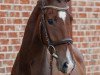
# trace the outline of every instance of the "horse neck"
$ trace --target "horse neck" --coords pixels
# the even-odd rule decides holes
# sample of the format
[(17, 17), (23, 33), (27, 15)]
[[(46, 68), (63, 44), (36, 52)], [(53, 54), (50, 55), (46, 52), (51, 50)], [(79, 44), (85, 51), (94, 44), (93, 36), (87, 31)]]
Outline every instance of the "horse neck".
[(32, 37), (33, 39), (32, 38), (31, 43), (29, 48), (31, 48), (29, 50), (31, 51), (29, 51), (27, 56), (29, 56), (28, 59), (30, 62), (28, 63), (31, 63), (31, 68), (32, 72), (31, 70), (32, 74), (33, 75), (49, 75), (48, 70), (49, 72), (49, 66), (47, 56), (47, 49), (43, 44), (41, 40), (40, 33), (40, 19), (41, 21), (40, 16), (39, 14), (34, 28)]
[[(48, 59), (47, 59), (47, 48), (43, 44), (41, 40), (40, 35), (39, 35), (39, 29), (38, 28), (39, 28), (37, 24), (37, 27), (35, 28), (36, 30), (34, 30), (34, 35), (33, 35), (34, 36), (32, 40), (31, 46), (30, 48), (31, 50), (29, 54), (31, 54), (31, 55), (29, 55), (31, 58), (30, 59), (31, 59), (31, 69), (32, 71), (31, 72), (32, 72), (32, 75), (49, 75), (48, 71), (49, 72), (49, 64), (48, 64)], [(35, 68), (35, 71), (34, 71)], [(33, 55), (31, 56), (31, 55)], [(37, 67), (37, 68), (36, 67)], [(34, 71), (34, 72), (33, 71)]]
[[(34, 70), (35, 69), (35, 72), (34, 71), (32, 75), (49, 75), (48, 71), (49, 72), (49, 64), (48, 64), (48, 59), (47, 59), (47, 51), (46, 48), (43, 48), (43, 49), (37, 49), (37, 53), (34, 54), (37, 54), (36, 57), (34, 59), (35, 62), (34, 62), (31, 70), (33, 69)], [(36, 69), (37, 66), (37, 69)], [(35, 74), (34, 74), (35, 73)]]

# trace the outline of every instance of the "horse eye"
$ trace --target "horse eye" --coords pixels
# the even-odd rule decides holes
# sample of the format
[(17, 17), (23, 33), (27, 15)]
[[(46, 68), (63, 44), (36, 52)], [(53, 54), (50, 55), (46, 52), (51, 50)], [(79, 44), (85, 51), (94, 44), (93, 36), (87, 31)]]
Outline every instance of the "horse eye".
[(48, 23), (51, 25), (55, 24), (54, 23), (54, 20), (52, 19), (48, 19)]

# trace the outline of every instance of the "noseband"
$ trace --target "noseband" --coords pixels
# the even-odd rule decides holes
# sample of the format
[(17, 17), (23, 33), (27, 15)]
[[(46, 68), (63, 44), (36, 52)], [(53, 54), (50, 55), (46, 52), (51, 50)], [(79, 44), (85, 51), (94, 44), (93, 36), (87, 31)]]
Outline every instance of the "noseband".
[[(50, 75), (52, 75), (52, 62), (53, 62), (53, 58), (56, 58), (57, 59), (58, 58), (58, 55), (56, 54), (55, 46), (58, 46), (59, 45), (67, 44), (67, 45), (72, 44), (73, 42), (71, 38), (62, 39), (63, 40), (57, 41), (57, 42), (51, 40), (47, 30), (46, 23), (45, 21), (44, 15), (45, 14), (44, 11), (46, 8), (52, 8), (52, 9), (56, 9), (56, 10), (64, 10), (65, 11), (65, 10), (68, 10), (69, 7), (61, 8), (61, 7), (51, 6), (50, 4), (49, 6), (45, 6), (45, 3), (42, 1), (41, 11), (42, 11), (42, 15), (41, 15), (41, 24), (40, 24), (44, 32), (43, 32), (45, 34), (45, 37), (46, 37), (46, 42), (48, 43), (46, 44), (43, 42), (43, 39), (41, 38), (43, 44), (46, 45), (49, 51), (51, 56), (50, 56), (50, 69), (51, 69)], [(41, 37), (42, 37), (42, 36)]]

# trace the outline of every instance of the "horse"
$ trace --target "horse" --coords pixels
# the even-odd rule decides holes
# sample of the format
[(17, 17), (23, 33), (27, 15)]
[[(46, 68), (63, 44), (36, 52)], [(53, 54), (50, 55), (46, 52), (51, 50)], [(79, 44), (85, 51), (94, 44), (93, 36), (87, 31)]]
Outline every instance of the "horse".
[(27, 23), (22, 43), (20, 50), (17, 55), (16, 59), (11, 72), (11, 75), (86, 75), (85, 72), (85, 67), (83, 57), (80, 51), (73, 45), (72, 34), (72, 22), (73, 20), (71, 15), (68, 10), (69, 9), (67, 3), (71, 0), (39, 0), (32, 13)]

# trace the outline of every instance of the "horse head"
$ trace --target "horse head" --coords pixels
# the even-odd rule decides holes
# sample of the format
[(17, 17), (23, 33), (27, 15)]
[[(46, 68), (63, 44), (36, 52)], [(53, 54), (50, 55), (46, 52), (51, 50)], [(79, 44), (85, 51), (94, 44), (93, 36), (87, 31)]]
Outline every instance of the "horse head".
[[(42, 17), (42, 21), (41, 30), (42, 28), (41, 34), (42, 34), (41, 36), (43, 43), (47, 45), (48, 47), (49, 45), (49, 49), (51, 49), (55, 50), (54, 53), (56, 54), (57, 64), (58, 70), (64, 73), (65, 73), (69, 74), (72, 70), (74, 66), (72, 54), (68, 49), (68, 47), (67, 49), (68, 44), (72, 43), (71, 37), (72, 39), (71, 32), (72, 34), (71, 30), (72, 32), (71, 28), (72, 18), (69, 12), (68, 11), (68, 5), (67, 7), (66, 2), (68, 2), (71, 0), (50, 0), (46, 1), (49, 3), (43, 5), (42, 10), (42, 14), (41, 12)], [(53, 54), (53, 52), (50, 53)]]

